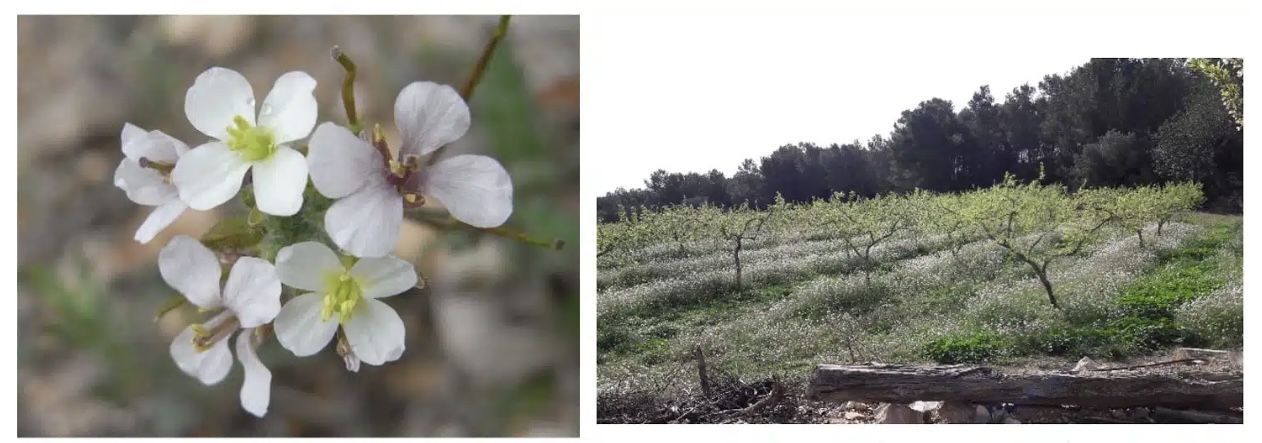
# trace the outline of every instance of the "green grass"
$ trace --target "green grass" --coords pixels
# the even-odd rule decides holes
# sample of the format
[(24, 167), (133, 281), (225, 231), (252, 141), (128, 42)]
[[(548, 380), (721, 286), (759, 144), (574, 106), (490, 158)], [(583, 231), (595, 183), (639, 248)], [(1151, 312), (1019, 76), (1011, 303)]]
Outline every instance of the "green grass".
[[(708, 361), (746, 378), (807, 373), (817, 363), (850, 361), (852, 349), (856, 361), (1016, 364), (1031, 359), (1062, 358), (1071, 363), (1084, 356), (1100, 359), (1118, 359), (1163, 353), (1173, 346), (1239, 347), (1244, 339), (1241, 294), (1243, 244), (1240, 217), (1194, 214), (1166, 226), (1162, 238), (1146, 232), (1146, 247), (1139, 247), (1132, 233), (1120, 233), (1079, 255), (1056, 262), (1050, 271), (1063, 309), (1051, 308), (1040, 285), (1020, 265), (1006, 261), (980, 243), (962, 251), (958, 260), (940, 248), (916, 247), (882, 261), (869, 283), (850, 269), (804, 277), (763, 279), (740, 291), (720, 285), (691, 286), (681, 295), (648, 294), (654, 301), (603, 311), (599, 320), (598, 358), (602, 380), (617, 374), (667, 377), (691, 362), (691, 347), (700, 344), (707, 348)], [(680, 262), (695, 263), (717, 253), (699, 253)], [(668, 269), (672, 262), (655, 263)]]
[(981, 330), (976, 330), (961, 334), (955, 334), (941, 337), (930, 342), (925, 346), (924, 352), (927, 357), (935, 361), (946, 364), (975, 363), (992, 361), (1003, 355), (1007, 347), (1003, 337), (993, 331)]
[(767, 287), (716, 293), (709, 296), (680, 299), (673, 305), (662, 303), (644, 305), (638, 309), (626, 311), (617, 316), (599, 319), (597, 344), (601, 359), (608, 354), (616, 357), (637, 356), (648, 365), (668, 360), (669, 342), (684, 331), (701, 329), (721, 324), (739, 316), (751, 306), (769, 303), (791, 296), (792, 290), (787, 284)]
[(1091, 323), (1072, 323), (1062, 329), (1050, 331), (1033, 340), (1033, 349), (1053, 355), (1075, 355), (1082, 354), (1125, 357), (1150, 353), (1169, 347), (1182, 345), (1203, 346), (1207, 345), (1240, 346), (1244, 329), (1230, 326), (1243, 321), (1233, 321), (1232, 316), (1240, 314), (1229, 309), (1219, 311), (1200, 320), (1228, 326), (1217, 328), (1240, 332), (1233, 339), (1209, 333), (1206, 329), (1195, 323), (1177, 321), (1176, 315), (1184, 306), (1221, 288), (1232, 275), (1239, 275), (1241, 250), (1232, 251), (1232, 244), (1240, 238), (1241, 231), (1228, 220), (1220, 217), (1199, 217), (1200, 222), (1208, 224), (1208, 230), (1177, 248), (1162, 251), (1157, 254), (1159, 265), (1115, 296), (1118, 316)]
[(1128, 317), (1157, 319), (1170, 317), (1176, 308), (1200, 296), (1208, 293), (1223, 283), (1215, 274), (1215, 265), (1211, 262), (1185, 262), (1163, 268), (1144, 278), (1118, 296), (1117, 303), (1126, 312)]
[[(1234, 340), (1224, 340), (1211, 336), (1194, 325), (1176, 322), (1176, 313), (1186, 304), (1212, 293), (1224, 285), (1226, 277), (1239, 264), (1223, 253), (1240, 234), (1239, 230), (1221, 219), (1201, 218), (1208, 226), (1207, 230), (1176, 248), (1160, 251), (1157, 255), (1157, 265), (1146, 274), (1134, 281), (1113, 297), (1114, 314), (1092, 319), (1071, 319), (1060, 326), (1021, 338), (1012, 353), (1019, 355), (1047, 355), (1071, 357), (1081, 355), (1121, 358), (1147, 354), (1171, 347), (1183, 345), (1202, 346), (1211, 343), (1237, 346), (1242, 343), (1243, 334), (1236, 335)], [(1215, 321), (1230, 323), (1231, 312), (1226, 310), (1213, 317)]]

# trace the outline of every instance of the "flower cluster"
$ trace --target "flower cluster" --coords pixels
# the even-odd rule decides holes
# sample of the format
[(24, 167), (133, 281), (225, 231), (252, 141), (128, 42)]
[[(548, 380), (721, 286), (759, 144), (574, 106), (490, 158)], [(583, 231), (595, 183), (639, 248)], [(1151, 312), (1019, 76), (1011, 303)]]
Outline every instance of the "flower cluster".
[(226, 219), (199, 240), (185, 235), (174, 236), (158, 254), (161, 278), (204, 314), (203, 322), (188, 326), (171, 342), (170, 353), (179, 369), (209, 386), (225, 380), (235, 360), (227, 342), (235, 335), (235, 354), (245, 373), (240, 402), (245, 410), (260, 417), (267, 413), (272, 375), (257, 354), (268, 335), (297, 357), (313, 356), (333, 341), (348, 370), (357, 371), (360, 364), (380, 365), (399, 359), (405, 349), (405, 326), (399, 315), (382, 300), (416, 286), (419, 278), (410, 262), (392, 256), (405, 210), (423, 205), (428, 197), (442, 204), (455, 219), (479, 229), (501, 226), (512, 213), (512, 186), (509, 175), (496, 159), (473, 154), (432, 159), (440, 148), (461, 138), (470, 127), (470, 112), (463, 98), (450, 86), (415, 81), (400, 92), (394, 105), (395, 121), (403, 143), (394, 157), (378, 129), (371, 135), (332, 123), (317, 124), (316, 80), (302, 71), (282, 74), (259, 107), (247, 78), (230, 69), (213, 67), (199, 75), (187, 92), (184, 109), (192, 126), (211, 140), (192, 147), (160, 131), (146, 131), (127, 122), (120, 137), (125, 158), (116, 170), (114, 183), (135, 203), (156, 207), (135, 234), (135, 240), (146, 244), (187, 210), (209, 211), (241, 194), (250, 214), (242, 220)]

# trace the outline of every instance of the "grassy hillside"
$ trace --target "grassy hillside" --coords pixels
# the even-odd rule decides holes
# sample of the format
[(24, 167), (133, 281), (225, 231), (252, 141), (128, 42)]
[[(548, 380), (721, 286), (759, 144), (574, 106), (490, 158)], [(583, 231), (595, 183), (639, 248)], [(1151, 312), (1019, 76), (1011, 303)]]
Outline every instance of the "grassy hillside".
[(732, 280), (731, 252), (712, 241), (698, 241), (681, 245), (666, 240), (624, 252), (617, 257), (602, 257), (599, 266), (598, 371), (600, 391), (647, 391), (663, 393), (696, 387), (693, 347), (702, 346), (709, 364), (747, 380), (775, 377), (804, 378), (815, 364), (827, 362), (972, 363), (1027, 365), (1074, 361), (1086, 355), (1098, 359), (1124, 359), (1162, 353), (1175, 346), (1230, 348), (1242, 346), (1242, 217), (1192, 213), (1165, 224), (1158, 237), (1156, 222), (1145, 227), (1143, 246), (1135, 232), (1113, 227), (1078, 253), (1054, 262), (1048, 270), (1061, 306), (1054, 309), (1030, 268), (1004, 256), (1004, 250), (990, 241), (976, 240), (953, 253), (946, 237), (905, 233), (879, 244), (871, 251), (876, 270), (867, 278), (859, 271), (862, 259), (845, 251), (844, 240), (787, 228), (744, 245), (744, 286), (738, 290)]

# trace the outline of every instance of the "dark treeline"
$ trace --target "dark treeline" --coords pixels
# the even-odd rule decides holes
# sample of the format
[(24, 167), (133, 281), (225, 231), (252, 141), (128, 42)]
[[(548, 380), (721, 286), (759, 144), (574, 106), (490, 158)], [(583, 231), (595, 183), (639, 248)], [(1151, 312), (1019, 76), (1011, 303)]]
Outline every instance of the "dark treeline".
[(1009, 171), (1024, 181), (1036, 178), (1043, 164), (1047, 181), (1060, 182), (1071, 188), (1139, 185), (1190, 180), (1202, 183), (1206, 194), (1206, 210), (1240, 213), (1242, 206), (1242, 134), (1225, 107), (1218, 88), (1201, 73), (1186, 66), (1186, 59), (1094, 59), (1064, 75), (1048, 75), (1035, 88), (1025, 84), (1008, 92), (999, 104), (988, 87), (983, 85), (959, 112), (950, 101), (934, 97), (901, 114), (891, 133), (867, 140), (823, 147), (808, 143), (782, 146), (759, 160), (745, 159), (731, 178), (716, 169), (705, 173), (671, 173), (661, 169), (651, 174), (643, 189), (616, 189), (597, 200), (600, 221), (617, 221), (618, 206), (655, 208), (670, 205), (709, 202), (726, 208), (746, 202), (755, 207), (766, 207), (778, 192), (790, 203), (830, 197), (836, 190), (867, 196), (920, 189), (945, 192), (992, 186)]

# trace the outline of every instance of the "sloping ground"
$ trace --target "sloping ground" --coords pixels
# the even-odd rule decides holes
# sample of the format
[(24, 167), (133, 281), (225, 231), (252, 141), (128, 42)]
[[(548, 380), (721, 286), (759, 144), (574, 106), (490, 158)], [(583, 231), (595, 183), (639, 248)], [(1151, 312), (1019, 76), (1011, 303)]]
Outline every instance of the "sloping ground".
[[(1081, 357), (1120, 361), (1160, 354), (1173, 346), (1238, 347), (1243, 340), (1242, 285), (1242, 235), (1240, 217), (1196, 215), (1166, 227), (1157, 242), (1141, 248), (1134, 236), (1120, 233), (1079, 255), (1053, 264), (1050, 273), (1063, 309), (1051, 309), (1039, 283), (1025, 269), (1007, 262), (997, 250), (982, 242), (969, 245), (956, 255), (905, 239), (898, 252), (881, 256), (881, 272), (866, 280), (862, 274), (846, 274), (844, 266), (825, 272), (797, 270), (753, 283), (743, 292), (721, 285), (723, 270), (609, 288), (601, 293), (598, 346), (601, 420), (672, 421), (694, 408), (693, 421), (812, 422), (839, 419), (828, 414), (839, 407), (794, 400), (795, 384), (789, 381), (784, 399), (796, 412), (779, 411), (773, 416), (733, 416), (729, 407), (712, 406), (700, 396), (693, 356), (695, 346), (704, 348), (711, 367), (722, 368), (749, 382), (743, 390), (751, 392), (774, 379), (792, 380), (804, 377), (817, 363), (858, 361), (976, 363), (1070, 367)], [(767, 270), (790, 269), (830, 253), (808, 241), (805, 254), (766, 262)], [(703, 255), (678, 259), (679, 269), (711, 259)], [(639, 267), (672, 268), (678, 263), (667, 261)], [(778, 244), (771, 250), (793, 250), (793, 244)], [(612, 274), (609, 281), (625, 279), (625, 272)]]

